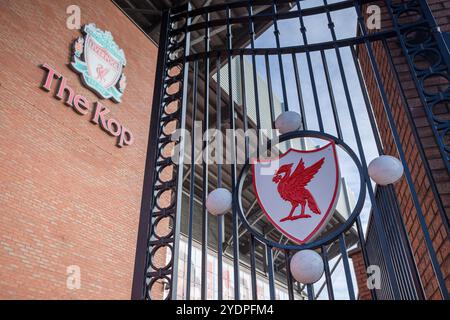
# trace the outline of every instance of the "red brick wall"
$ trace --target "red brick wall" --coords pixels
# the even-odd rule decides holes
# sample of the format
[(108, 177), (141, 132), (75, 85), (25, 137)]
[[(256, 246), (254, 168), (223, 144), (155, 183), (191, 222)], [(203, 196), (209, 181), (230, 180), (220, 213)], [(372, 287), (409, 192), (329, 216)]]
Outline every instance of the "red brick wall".
[(357, 282), (358, 290), (358, 300), (372, 300), (370, 291), (367, 286), (367, 281), (366, 270), (363, 257), (362, 252), (360, 248), (356, 248), (349, 252), (349, 257), (352, 261)]
[[(373, 44), (373, 49), (386, 91), (389, 102), (391, 106), (409, 166), (419, 198), (434, 248), (448, 287), (450, 289), (450, 260), (449, 256), (450, 244), (449, 237), (443, 224), (442, 218), (438, 211), (437, 203), (430, 186), (430, 182), (425, 173), (424, 165), (419, 155), (418, 146), (413, 136), (410, 124), (404, 111), (399, 93), (392, 71), (389, 66), (387, 57), (381, 43), (377, 42)], [(389, 40), (388, 45), (390, 49), (404, 89), (406, 94), (408, 106), (410, 109), (422, 143), (447, 215), (450, 211), (450, 179), (438, 150), (422, 105), (419, 99), (406, 62), (397, 40)], [(415, 209), (405, 178), (395, 185), (407, 232), (427, 299), (441, 299), (437, 282), (435, 278)], [(359, 57), (363, 71), (386, 154), (397, 156), (396, 150), (381, 100), (370, 65), (366, 50), (363, 46), (359, 46)], [(449, 30), (449, 16), (450, 0), (429, 1), (435, 15), (445, 31)], [(382, 16), (383, 20), (382, 27), (389, 27), (389, 16), (384, 12)], [(378, 3), (381, 7), (383, 3)]]
[[(0, 0), (0, 59), (2, 66), (0, 73), (0, 128), (2, 135), (0, 142), (0, 298), (99, 299), (130, 299), (139, 211), (157, 48), (108, 0), (60, 0), (56, 1), (38, 0)], [(80, 35), (80, 31), (66, 29), (66, 8), (73, 4), (80, 5), (82, 24), (93, 22), (101, 29), (111, 31), (116, 41), (125, 52), (127, 60), (126, 72), (128, 84), (121, 104), (100, 99), (80, 83), (80, 78), (68, 67), (72, 41)], [(99, 100), (111, 110), (111, 114), (133, 132), (135, 139), (134, 145), (116, 148), (116, 140), (88, 120), (90, 115), (81, 116), (55, 98), (52, 92), (46, 92), (39, 87), (46, 73), (39, 65), (49, 63), (65, 76), (75, 92), (86, 96), (91, 102)], [(81, 271), (81, 289), (69, 290), (66, 286), (66, 267), (77, 264)]]

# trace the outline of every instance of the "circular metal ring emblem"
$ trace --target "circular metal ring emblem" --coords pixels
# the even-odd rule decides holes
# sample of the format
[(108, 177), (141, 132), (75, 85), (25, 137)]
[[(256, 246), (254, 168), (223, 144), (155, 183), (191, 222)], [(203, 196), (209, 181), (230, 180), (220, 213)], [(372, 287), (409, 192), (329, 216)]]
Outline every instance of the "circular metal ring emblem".
[[(276, 157), (265, 159), (251, 158), (241, 170), (233, 197), (234, 203), (238, 204), (238, 213), (243, 224), (257, 239), (270, 246), (282, 249), (299, 250), (316, 248), (333, 241), (342, 233), (350, 228), (363, 208), (365, 197), (366, 187), (359, 159), (350, 147), (341, 140), (331, 135), (314, 131), (296, 131), (279, 136), (276, 144), (270, 140), (267, 145), (267, 150), (278, 150), (277, 145), (297, 138), (313, 138), (323, 140), (328, 143), (323, 146), (309, 150), (301, 150), (290, 148), (285, 152)], [(337, 148), (343, 150), (353, 161), (359, 174), (359, 192), (358, 199), (348, 219), (331, 232), (321, 235), (334, 213), (339, 196), (341, 182)], [(243, 207), (241, 195), (245, 181), (248, 177), (251, 172), (254, 191), (259, 205), (267, 218), (273, 226), (295, 244), (285, 244), (273, 242), (252, 227), (248, 221)]]

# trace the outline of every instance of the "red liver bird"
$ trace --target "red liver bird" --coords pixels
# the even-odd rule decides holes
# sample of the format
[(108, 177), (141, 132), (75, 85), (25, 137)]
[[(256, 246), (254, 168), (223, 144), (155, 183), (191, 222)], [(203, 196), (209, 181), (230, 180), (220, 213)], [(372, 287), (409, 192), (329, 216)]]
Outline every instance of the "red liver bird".
[[(311, 216), (305, 213), (305, 208), (308, 204), (309, 209), (316, 214), (320, 214), (321, 213), (315, 200), (310, 191), (306, 189), (307, 184), (312, 180), (314, 176), (321, 168), (324, 162), (325, 158), (323, 158), (307, 168), (306, 169), (303, 159), (301, 159), (294, 172), (291, 174), (293, 163), (284, 165), (279, 168), (272, 179), (274, 183), (278, 184), (277, 189), (282, 199), (291, 203), (292, 208), (288, 216), (287, 216), (279, 221), (282, 222), (288, 220), (295, 220), (301, 218), (310, 218)], [(301, 207), (301, 215), (293, 216), (295, 209), (300, 205)]]
[(99, 64), (96, 69), (97, 73), (97, 78), (95, 78), (101, 82), (103, 82), (105, 81), (105, 77), (109, 72), (109, 70), (103, 66), (104, 65)]

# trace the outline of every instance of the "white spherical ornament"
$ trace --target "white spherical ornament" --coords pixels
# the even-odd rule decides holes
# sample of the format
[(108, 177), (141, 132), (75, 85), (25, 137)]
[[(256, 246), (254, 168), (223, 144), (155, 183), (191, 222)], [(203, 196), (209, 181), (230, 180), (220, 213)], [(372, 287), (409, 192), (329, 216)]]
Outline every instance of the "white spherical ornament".
[(232, 206), (232, 196), (231, 192), (224, 188), (218, 188), (208, 194), (206, 201), (206, 207), (209, 213), (216, 216), (225, 214)]
[(284, 134), (290, 132), (295, 131), (299, 129), (301, 125), (301, 116), (297, 112), (291, 111), (287, 111), (285, 112), (284, 112), (278, 116), (275, 122), (275, 128), (279, 130), (281, 134)]
[(383, 155), (376, 158), (369, 164), (368, 169), (369, 176), (378, 184), (384, 186), (393, 183), (397, 181), (402, 177), (403, 173), (403, 167), (401, 162), (396, 158), (392, 156), (388, 155)]
[(318, 253), (312, 250), (303, 250), (294, 254), (294, 255), (291, 259), (290, 266), (290, 270), (292, 275), (295, 280), (303, 284), (311, 284), (317, 282), (321, 278), (324, 271), (324, 266), (322, 258)]

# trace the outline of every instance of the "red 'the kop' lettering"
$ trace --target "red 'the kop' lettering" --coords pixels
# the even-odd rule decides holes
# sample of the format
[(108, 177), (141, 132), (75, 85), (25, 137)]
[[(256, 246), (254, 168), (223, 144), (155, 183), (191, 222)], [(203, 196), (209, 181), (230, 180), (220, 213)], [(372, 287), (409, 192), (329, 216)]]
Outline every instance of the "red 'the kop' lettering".
[(52, 90), (52, 83), (54, 79), (60, 79), (58, 87), (55, 92), (55, 97), (59, 100), (64, 100), (65, 105), (72, 107), (74, 111), (81, 115), (85, 115), (92, 109), (92, 115), (91, 122), (98, 125), (111, 136), (117, 137), (117, 146), (122, 147), (133, 144), (134, 140), (134, 137), (131, 131), (125, 127), (116, 119), (106, 117), (110, 112), (110, 110), (99, 102), (92, 103), (93, 108), (89, 108), (91, 105), (88, 99), (81, 95), (75, 94), (74, 90), (69, 86), (65, 77), (48, 64), (43, 64), (42, 68), (48, 71), (41, 88), (49, 92)]

